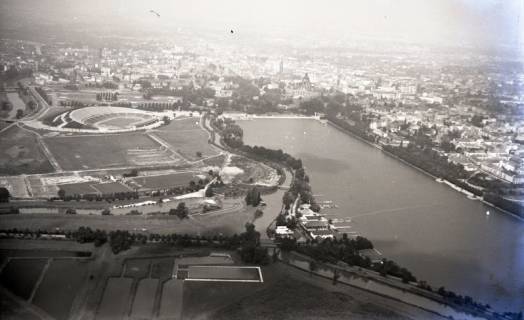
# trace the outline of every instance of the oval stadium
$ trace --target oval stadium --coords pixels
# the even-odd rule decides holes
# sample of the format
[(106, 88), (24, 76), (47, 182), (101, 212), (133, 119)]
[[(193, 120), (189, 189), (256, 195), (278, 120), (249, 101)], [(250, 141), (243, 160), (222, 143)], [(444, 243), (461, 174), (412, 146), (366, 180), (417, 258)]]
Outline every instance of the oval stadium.
[(105, 131), (122, 130), (138, 128), (147, 126), (161, 120), (159, 116), (154, 113), (135, 109), (120, 107), (107, 107), (87, 107), (71, 111), (69, 114), (70, 119), (85, 126)]

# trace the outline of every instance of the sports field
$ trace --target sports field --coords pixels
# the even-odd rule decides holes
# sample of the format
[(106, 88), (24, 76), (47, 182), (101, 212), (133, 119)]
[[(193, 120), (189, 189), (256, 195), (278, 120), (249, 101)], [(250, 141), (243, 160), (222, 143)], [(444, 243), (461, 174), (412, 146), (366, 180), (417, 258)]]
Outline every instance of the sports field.
[(198, 118), (187, 118), (185, 119), (172, 121), (169, 125), (160, 128), (153, 133), (166, 142), (175, 150), (187, 159), (191, 161), (199, 160), (201, 158), (197, 156), (197, 152), (201, 153), (203, 158), (219, 154), (218, 150), (212, 147), (208, 142), (209, 137), (207, 132), (200, 127)]
[(250, 267), (228, 266), (188, 266), (188, 278), (185, 280), (218, 281), (228, 281), (251, 282), (262, 282), (260, 270), (258, 267)]
[(121, 192), (128, 192), (133, 190), (117, 182), (102, 183), (92, 182), (80, 182), (82, 183), (64, 184), (58, 185), (58, 189), (59, 188), (65, 191), (67, 195), (80, 194), (78, 195), (87, 194), (109, 194)]
[[(140, 133), (130, 133), (115, 135), (71, 136), (49, 137), (44, 139), (49, 149), (64, 170), (74, 170), (141, 165), (139, 159), (151, 153), (157, 155), (160, 149), (160, 145), (145, 135)], [(149, 160), (154, 163), (154, 158)]]
[(103, 121), (98, 122), (97, 124), (98, 126), (109, 127), (115, 127), (124, 128), (130, 126), (134, 124), (139, 123), (144, 121), (144, 118), (140, 117), (133, 117), (127, 116), (129, 117), (123, 117), (113, 118)]
[(189, 185), (189, 181), (195, 180), (195, 176), (196, 172), (184, 172), (182, 173), (177, 173), (165, 175), (151, 176), (133, 178), (132, 180), (140, 189), (147, 190), (153, 190), (166, 189), (174, 187), (185, 186)]
[(52, 167), (40, 146), (36, 135), (17, 126), (13, 126), (0, 133), (0, 175), (10, 175), (34, 173), (44, 173), (53, 171)]

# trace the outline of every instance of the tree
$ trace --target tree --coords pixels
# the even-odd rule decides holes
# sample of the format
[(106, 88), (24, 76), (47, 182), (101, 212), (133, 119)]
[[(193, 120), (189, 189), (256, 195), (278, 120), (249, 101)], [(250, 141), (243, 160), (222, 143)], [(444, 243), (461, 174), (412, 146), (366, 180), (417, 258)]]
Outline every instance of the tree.
[(310, 276), (312, 276), (314, 272), (318, 269), (318, 266), (315, 260), (311, 260), (309, 263)]
[(263, 216), (263, 211), (259, 209), (256, 209), (255, 213), (254, 214), (255, 219), (259, 218)]
[(9, 190), (8, 189), (4, 187), (0, 187), (0, 203), (5, 203), (9, 202), (10, 196)]
[(110, 215), (111, 215), (111, 211), (110, 210), (106, 208), (106, 209), (103, 210), (101, 214), (105, 216)]
[(36, 108), (37, 104), (32, 100), (31, 100), (27, 103), (27, 106), (30, 110), (34, 110)]
[(22, 109), (18, 109), (16, 113), (16, 118), (19, 119), (23, 117), (24, 115), (23, 111)]
[(333, 275), (333, 285), (336, 285), (338, 282), (339, 277), (340, 279), (339, 271), (336, 269), (335, 268)]
[(197, 151), (196, 154), (197, 157), (200, 158), (203, 156), (202, 153), (203, 152)]
[(214, 192), (212, 187), (210, 186), (206, 189), (205, 193), (205, 197), (212, 197), (214, 196)]
[(185, 202), (180, 202), (177, 206), (177, 208), (176, 209), (172, 209), (170, 210), (170, 214), (173, 214), (178, 216), (178, 218), (182, 220), (183, 219), (188, 218), (189, 214), (189, 210), (186, 206)]
[(243, 262), (247, 263), (262, 264), (264, 265), (269, 263), (270, 259), (266, 248), (260, 247), (260, 233), (255, 230), (254, 224), (250, 223), (246, 223), (245, 226), (246, 231), (240, 235), (241, 240), (240, 255)]
[(165, 125), (171, 124), (170, 123), (171, 121), (168, 116), (164, 116), (162, 119)]
[(127, 231), (116, 230), (118, 231), (114, 231), (110, 232), (109, 238), (109, 242), (113, 253), (117, 254), (122, 251), (124, 251), (130, 248), (132, 243), (132, 239), (130, 233)]
[(251, 205), (254, 207), (258, 206), (262, 200), (260, 194), (260, 193), (256, 187), (255, 187), (248, 191), (248, 192), (245, 198), (245, 199), (247, 205)]
[(77, 213), (75, 209), (71, 208), (67, 208), (65, 212), (65, 214), (73, 215)]
[(3, 101), (2, 106), (2, 110), (5, 111), (10, 111), (12, 108), (12, 104), (8, 101)]
[(63, 200), (64, 199), (66, 195), (66, 191), (63, 189), (59, 189), (57, 193), (59, 198)]

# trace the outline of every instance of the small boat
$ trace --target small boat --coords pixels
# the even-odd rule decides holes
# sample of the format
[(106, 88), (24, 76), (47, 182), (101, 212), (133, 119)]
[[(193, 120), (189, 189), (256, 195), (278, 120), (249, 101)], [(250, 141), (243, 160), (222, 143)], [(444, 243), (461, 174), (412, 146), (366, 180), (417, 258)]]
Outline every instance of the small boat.
[(488, 211), (490, 210), (486, 211), (486, 215), (489, 216), (490, 215), (490, 211)]
[(441, 178), (437, 178), (436, 181), (439, 183), (441, 183), (445, 181)]

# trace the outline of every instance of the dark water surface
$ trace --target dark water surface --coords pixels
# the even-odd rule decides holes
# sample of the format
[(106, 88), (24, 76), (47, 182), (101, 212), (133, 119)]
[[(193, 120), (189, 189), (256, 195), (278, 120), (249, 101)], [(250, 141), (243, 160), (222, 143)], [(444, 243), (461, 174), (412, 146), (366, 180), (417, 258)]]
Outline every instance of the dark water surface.
[[(258, 119), (250, 121), (238, 121), (244, 130), (244, 140), (246, 144), (278, 148), (302, 159), (310, 177), (313, 190), (319, 200), (332, 200), (340, 208), (322, 210), (330, 218), (351, 218), (351, 231), (356, 231), (370, 239), (385, 256), (408, 268), (420, 279), (426, 280), (435, 287), (442, 286), (462, 294), (466, 294), (502, 310), (524, 310), (524, 222), (487, 206), (478, 201), (468, 199), (463, 195), (372, 147), (332, 127), (313, 120), (297, 119)], [(280, 191), (278, 196), (263, 199), (267, 202), (281, 201)], [(271, 204), (272, 209), (279, 207), (279, 203)]]

